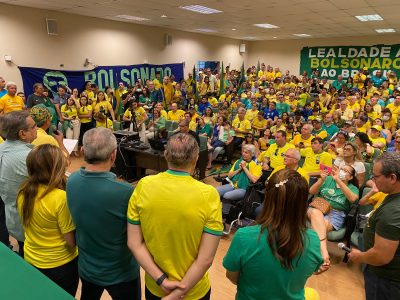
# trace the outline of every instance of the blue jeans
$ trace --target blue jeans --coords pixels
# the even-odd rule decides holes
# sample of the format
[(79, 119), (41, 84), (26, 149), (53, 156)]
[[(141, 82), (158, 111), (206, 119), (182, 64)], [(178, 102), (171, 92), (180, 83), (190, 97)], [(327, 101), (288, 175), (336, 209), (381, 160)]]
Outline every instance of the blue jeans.
[(366, 300), (389, 300), (400, 299), (400, 282), (393, 281), (379, 277), (369, 270), (368, 266), (364, 269), (365, 290), (366, 296)]
[(227, 214), (228, 214), (230, 209), (232, 205), (231, 202), (236, 202), (241, 200), (244, 198), (246, 191), (245, 189), (237, 189), (233, 188), (230, 184), (224, 184), (226, 185), (218, 186), (217, 188), (218, 194), (219, 192), (220, 197), (226, 200), (231, 203), (222, 203), (222, 213), (226, 215)]

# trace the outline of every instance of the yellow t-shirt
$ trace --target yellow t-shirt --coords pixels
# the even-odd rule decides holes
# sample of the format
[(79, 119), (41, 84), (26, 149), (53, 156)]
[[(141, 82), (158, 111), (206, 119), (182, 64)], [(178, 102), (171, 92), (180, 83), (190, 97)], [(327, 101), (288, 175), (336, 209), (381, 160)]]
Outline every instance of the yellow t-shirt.
[(393, 116), (392, 117), (389, 121), (384, 122), (384, 128), (390, 130), (392, 129), (390, 128), (395, 128), (396, 130), (397, 124), (397, 117)]
[(172, 103), (174, 92), (174, 86), (170, 83), (168, 84), (163, 84), (164, 96), (165, 102), (168, 106), (169, 105)]
[(377, 192), (377, 193), (373, 195), (368, 199), (369, 203), (373, 205), (374, 206), (373, 209), (376, 210), (382, 203), (385, 198), (386, 198), (387, 194), (382, 192)]
[(167, 117), (168, 120), (179, 122), (184, 116), (185, 112), (182, 110), (179, 109), (174, 112), (172, 110), (168, 112)]
[[(221, 202), (217, 190), (213, 187), (193, 179), (188, 173), (169, 171), (145, 177), (139, 181), (129, 201), (127, 216), (129, 224), (140, 225), (146, 245), (157, 266), (167, 274), (169, 280), (180, 281), (184, 276), (197, 257), (201, 240), (203, 233), (215, 235), (221, 235), (223, 231)], [(191, 300), (199, 299), (205, 295), (210, 288), (209, 273), (205, 273), (195, 286), (185, 295), (185, 299)], [(165, 294), (152, 278), (146, 273), (145, 278), (146, 286), (152, 294), (162, 298)]]
[[(307, 181), (308, 184), (310, 179), (310, 178), (308, 174), (303, 168), (299, 167), (295, 170)], [(273, 174), (281, 170), (286, 168), (285, 164), (274, 169), (268, 178), (269, 180)]]
[(96, 127), (103, 127), (113, 130), (113, 121), (111, 119), (107, 118), (104, 122), (96, 121)]
[(214, 97), (210, 97), (209, 96), (208, 101), (212, 107), (216, 107), (218, 104), (218, 100)]
[[(250, 162), (246, 164), (246, 168), (250, 171), (251, 174), (257, 177), (260, 177), (262, 174), (262, 169), (261, 165), (256, 163), (255, 161), (251, 160)], [(239, 160), (237, 160), (232, 166), (230, 170), (230, 172), (233, 172), (235, 170), (235, 166), (238, 164)], [(238, 189), (238, 181), (233, 183), (236, 189), (237, 187)], [(243, 159), (242, 161), (244, 161)]]
[(89, 100), (90, 98), (92, 100), (96, 98), (93, 91), (87, 90), (85, 90), (85, 91)]
[(374, 138), (370, 136), (369, 137), (369, 138), (373, 144), (376, 143), (381, 143), (386, 146), (386, 139), (382, 137)]
[(86, 105), (88, 106), (82, 106), (78, 111), (79, 118), (82, 124), (83, 123), (88, 123), (92, 121), (91, 118), (85, 118), (80, 116), (82, 115), (86, 115), (92, 113), (92, 109), (93, 110), (91, 105)]
[(258, 112), (260, 111), (256, 110), (255, 111), (251, 109), (247, 110), (246, 113), (245, 118), (251, 122), (256, 118), (257, 118)]
[(268, 121), (266, 119), (262, 119), (261, 122), (257, 117), (253, 119), (252, 126), (255, 128), (260, 130), (266, 128), (267, 124), (268, 126)]
[[(135, 111), (135, 121), (138, 123), (143, 121), (145, 117), (146, 113), (143, 107), (137, 107)], [(132, 115), (132, 111), (128, 109), (127, 109), (124, 114), (124, 117), (131, 119)]]
[(2, 110), (4, 114), (7, 113), (24, 109), (25, 106), (23, 101), (21, 97), (16, 95), (12, 97), (10, 95), (6, 94), (4, 96), (0, 98), (0, 110)]
[(61, 108), (61, 112), (66, 115), (67, 115), (68, 118), (74, 117), (78, 118), (78, 113), (77, 109), (75, 105), (71, 106), (68, 107), (67, 104), (64, 104)]
[[(59, 189), (55, 189), (39, 200), (39, 196), (45, 191), (45, 185), (39, 187), (37, 200), (35, 202), (32, 217), (29, 225), (24, 227), (25, 234), (24, 255), (25, 260), (36, 267), (45, 269), (59, 267), (73, 260), (78, 254), (77, 246), (72, 249), (67, 245), (63, 235), (75, 230), (75, 228), (67, 205), (66, 192)], [(19, 213), (22, 215), (23, 196), (19, 196), (17, 200)]]
[(59, 145), (57, 141), (56, 141), (54, 137), (46, 133), (46, 131), (39, 127), (37, 129), (37, 137), (31, 144), (35, 146), (37, 146), (47, 144), (53, 145), (57, 147), (59, 147)]
[(110, 111), (112, 110), (112, 105), (106, 100), (104, 100), (100, 102), (96, 102), (95, 106), (94, 107), (94, 112), (96, 113), (98, 112), (103, 108), (106, 114)]
[[(235, 118), (233, 122), (232, 121), (232, 126), (234, 130), (249, 131), (251, 130), (251, 124), (249, 120), (245, 119), (242, 121), (241, 122), (239, 118)], [(241, 133), (237, 133), (235, 134), (237, 137), (244, 138), (245, 134)]]
[(391, 111), (392, 115), (396, 117), (397, 119), (397, 117), (400, 113), (400, 104), (399, 106), (395, 106), (394, 103), (391, 103), (386, 106), (386, 108), (387, 108)]
[(305, 148), (310, 147), (311, 147), (311, 140), (315, 137), (312, 135), (306, 140), (304, 140), (301, 136), (301, 134), (296, 134), (293, 139), (290, 143), (294, 145), (298, 145), (299, 143), (303, 143), (305, 147)]
[(295, 148), (292, 144), (287, 143), (282, 147), (278, 147), (277, 143), (270, 145), (270, 147), (265, 151), (260, 154), (258, 158), (257, 157), (258, 162), (263, 162), (263, 161), (265, 157), (269, 158), (271, 168), (275, 169), (276, 168), (280, 166), (284, 165), (284, 155), (288, 149)]
[(3, 138), (0, 136), (0, 144), (4, 142)]
[(156, 79), (153, 79), (154, 86), (156, 90), (159, 90), (162, 86), (162, 85), (159, 80), (155, 78)]
[(332, 156), (328, 153), (324, 151), (320, 153), (316, 154), (311, 148), (307, 148), (305, 149), (301, 149), (300, 152), (303, 157), (305, 157), (305, 160), (302, 169), (308, 173), (315, 172), (320, 172), (320, 165), (322, 164), (325, 166), (332, 167)]

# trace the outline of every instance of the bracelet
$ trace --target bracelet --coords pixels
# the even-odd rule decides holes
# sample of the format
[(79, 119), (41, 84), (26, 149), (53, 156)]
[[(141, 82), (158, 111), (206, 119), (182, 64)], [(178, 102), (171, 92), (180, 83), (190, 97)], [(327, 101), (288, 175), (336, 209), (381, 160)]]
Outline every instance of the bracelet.
[(156, 281), (157, 285), (158, 285), (160, 286), (167, 277), (167, 276), (164, 272)]

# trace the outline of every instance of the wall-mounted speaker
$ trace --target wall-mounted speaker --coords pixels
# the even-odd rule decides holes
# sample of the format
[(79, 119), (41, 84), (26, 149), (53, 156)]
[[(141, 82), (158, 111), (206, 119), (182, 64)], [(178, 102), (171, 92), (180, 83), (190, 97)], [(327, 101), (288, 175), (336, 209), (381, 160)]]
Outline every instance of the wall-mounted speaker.
[(46, 18), (46, 23), (47, 31), (48, 35), (58, 35), (57, 19), (50, 19)]
[(164, 40), (165, 44), (165, 46), (173, 45), (172, 44), (172, 36), (168, 34), (165, 34)]
[(239, 47), (239, 53), (241, 53), (241, 54), (246, 52), (246, 44), (240, 44)]

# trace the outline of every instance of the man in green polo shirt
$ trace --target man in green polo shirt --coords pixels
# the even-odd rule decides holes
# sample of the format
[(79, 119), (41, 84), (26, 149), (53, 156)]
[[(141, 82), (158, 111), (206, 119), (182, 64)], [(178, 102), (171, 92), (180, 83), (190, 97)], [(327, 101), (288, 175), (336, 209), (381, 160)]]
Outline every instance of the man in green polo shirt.
[(394, 152), (386, 152), (379, 157), (375, 162), (373, 168), (373, 177), (377, 188), (382, 192), (388, 194), (379, 207), (370, 216), (364, 229), (364, 245), (366, 252), (362, 252), (354, 248), (349, 254), (350, 261), (367, 264), (364, 274), (366, 297), (367, 300), (378, 299), (400, 299), (400, 249), (399, 245), (400, 237), (400, 153)]
[(116, 175), (109, 172), (116, 159), (117, 147), (116, 138), (109, 129), (99, 127), (86, 132), (83, 138), (83, 146), (84, 158), (87, 166), (72, 174), (69, 178), (66, 189), (68, 206), (76, 228), (76, 241), (79, 252), (79, 273), (82, 283), (82, 292), (81, 299), (100, 299), (105, 288), (113, 299), (127, 299), (141, 300), (140, 287), (139, 266), (127, 246), (127, 229), (126, 216), (129, 199), (133, 191), (133, 187), (126, 183), (116, 181)]

